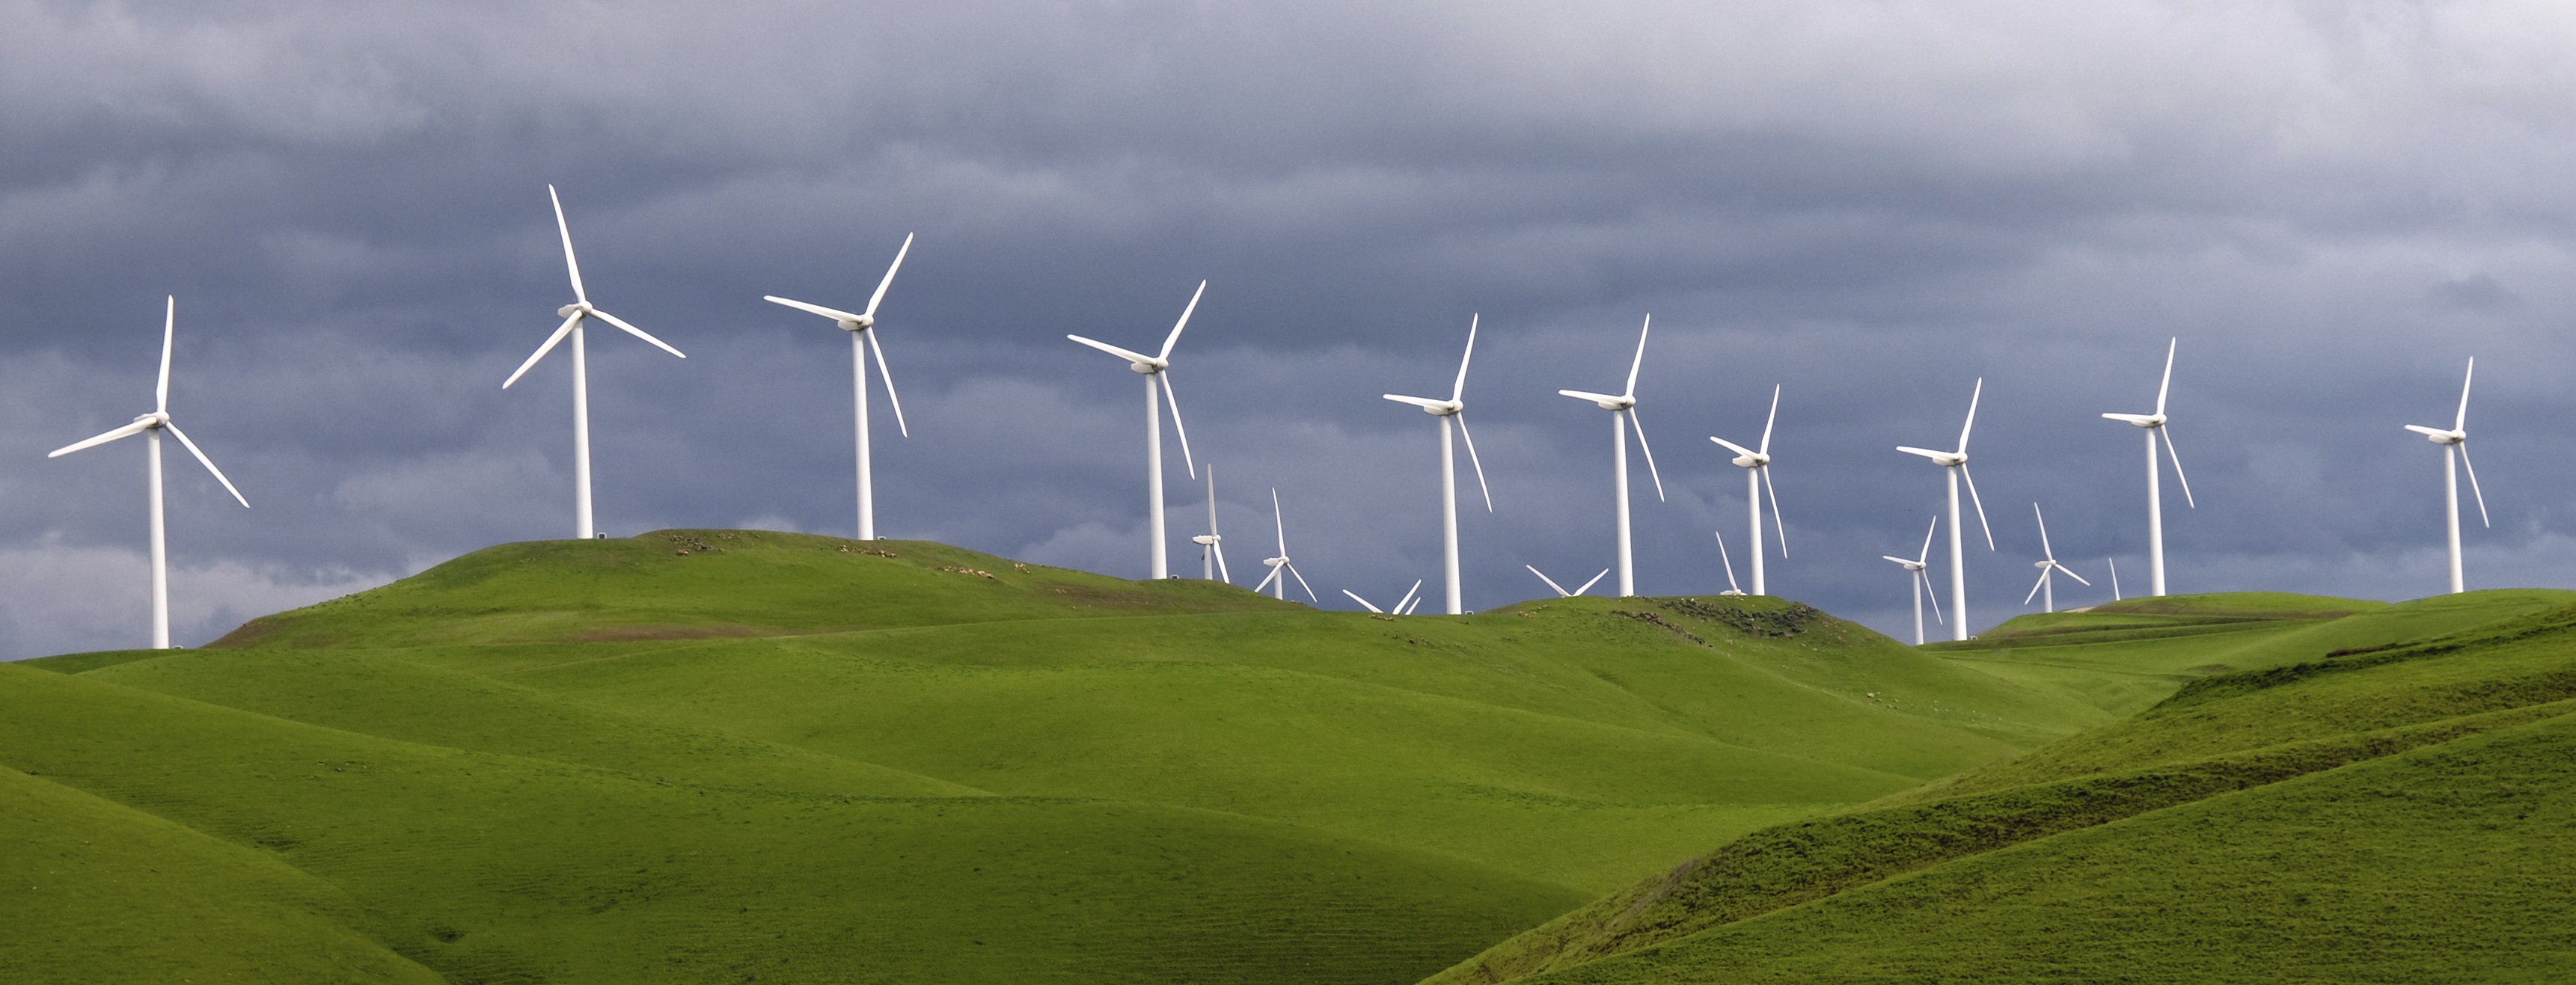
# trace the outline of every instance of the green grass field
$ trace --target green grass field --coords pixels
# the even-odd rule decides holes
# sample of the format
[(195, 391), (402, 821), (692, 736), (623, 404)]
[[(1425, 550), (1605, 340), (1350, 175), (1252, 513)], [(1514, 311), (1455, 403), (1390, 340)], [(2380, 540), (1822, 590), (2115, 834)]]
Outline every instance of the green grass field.
[(2000, 762), (2114, 718), (2110, 710), (2055, 682), (2021, 682), (1776, 599), (1550, 599), (1458, 618), (1326, 613), (1199, 581), (1140, 583), (1029, 565), (937, 545), (730, 531), (667, 531), (624, 540), (501, 545), (370, 592), (254, 621), (203, 651), (89, 653), (0, 666), (0, 818), (33, 893), (0, 895), (0, 979), (91, 982), (108, 966), (151, 980), (547, 982), (1410, 982), (1711, 846)]
[(2019, 620), (1943, 655), (1974, 666), (2048, 668), (2011, 678), (2083, 695), (2096, 674), (2167, 682), (2142, 711), (2033, 750), (1841, 812), (1751, 832), (1504, 942), (1430, 979), (1431, 983), (1650, 983), (1728, 981), (2273, 981), (2370, 982), (2556, 980), (2576, 964), (2576, 697), (2576, 593), (2506, 590), (2388, 605), (2281, 605), (2282, 598), (2166, 598), (2145, 606)]

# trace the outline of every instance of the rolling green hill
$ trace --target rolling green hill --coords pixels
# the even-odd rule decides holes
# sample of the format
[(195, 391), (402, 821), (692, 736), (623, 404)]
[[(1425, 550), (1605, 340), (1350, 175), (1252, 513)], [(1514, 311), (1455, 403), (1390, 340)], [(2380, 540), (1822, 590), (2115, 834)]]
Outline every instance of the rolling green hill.
[(2143, 712), (1852, 810), (1759, 830), (1531, 930), (1429, 979), (1430, 983), (1645, 983), (1723, 981), (2355, 981), (2545, 980), (2576, 964), (2576, 789), (2568, 782), (2576, 746), (2576, 592), (2481, 592), (2389, 606), (2279, 605), (2277, 598), (2160, 599), (2146, 606), (2016, 621), (1946, 654), (1965, 663), (2049, 667), (2070, 691), (2110, 673), (2185, 682)]
[[(12, 980), (79, 980), (84, 921), (185, 891), (204, 934), (233, 934), (245, 968), (274, 940), (311, 941), (312, 965), (263, 980), (658, 981), (1409, 982), (1715, 843), (1899, 793), (2111, 720), (2080, 693), (1914, 650), (1801, 605), (1765, 598), (1546, 600), (1458, 618), (1325, 613), (1203, 581), (1129, 582), (929, 545), (734, 531), (666, 531), (623, 540), (502, 545), (389, 586), (250, 623), (204, 651), (87, 653), (0, 667), (0, 760), (35, 790), (9, 822), (28, 830), (99, 829), (78, 865), (105, 873), (179, 854), (206, 859), (144, 879), (98, 879), (89, 906), (13, 912)], [(133, 967), (190, 968), (201, 952), (171, 936), (116, 944)], [(103, 811), (133, 821), (120, 828), (81, 820)]]

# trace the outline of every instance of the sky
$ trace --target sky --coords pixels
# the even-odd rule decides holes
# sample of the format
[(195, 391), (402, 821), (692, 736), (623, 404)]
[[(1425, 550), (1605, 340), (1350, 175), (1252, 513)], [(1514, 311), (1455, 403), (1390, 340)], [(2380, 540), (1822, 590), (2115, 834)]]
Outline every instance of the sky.
[[(560, 189), (591, 299), (688, 354), (592, 329), (590, 390), (599, 526), (614, 537), (679, 526), (854, 533), (848, 340), (827, 321), (761, 302), (766, 293), (859, 308), (906, 234), (918, 237), (878, 319), (910, 436), (875, 409), (879, 532), (1137, 578), (1147, 572), (1142, 403), (1127, 368), (1062, 336), (1155, 347), (1201, 280), (1209, 282), (1172, 370), (1195, 464), (1211, 465), (1235, 578), (1261, 571), (1277, 488), (1291, 556), (1331, 609), (1439, 577), (1437, 423), (1380, 393), (1440, 395), (1478, 318), (1466, 403), (1494, 509), (1462, 475), (1462, 551), (1470, 610), (1549, 594), (1524, 564), (1572, 585), (1614, 562), (1610, 414), (1554, 391), (1619, 389), (1646, 316), (1654, 318), (1636, 395), (1657, 468), (1631, 452), (1637, 588), (1648, 595), (1722, 590), (1721, 530), (1745, 578), (1743, 475), (1707, 437), (1754, 441), (1779, 386), (1774, 474), (1788, 538), (1768, 564), (1771, 591), (1910, 636), (1906, 575), (1879, 555), (1914, 553), (1942, 494), (1940, 470), (1894, 445), (1946, 447), (1983, 379), (1971, 464), (1996, 549), (1968, 519), (1970, 627), (2027, 612), (2041, 503), (2055, 553), (2096, 587), (2059, 582), (2061, 606), (2107, 601), (2112, 560), (2131, 595), (2146, 581), (2140, 432), (2097, 415), (2151, 410), (2167, 341), (2179, 338), (2170, 412), (2192, 502), (2165, 476), (2172, 591), (2283, 590), (2404, 600), (2444, 589), (2440, 450), (2400, 426), (2449, 424), (2468, 359), (2479, 358), (2468, 426), (2491, 527), (2464, 494), (2469, 587), (2576, 586), (2576, 437), (2566, 434), (2576, 293), (2576, 8), (2550, 3), (1221, 3), (661, 4), (65, 3), (0, 1), (0, 656), (143, 646), (149, 635), (143, 443), (136, 439), (49, 461), (44, 452), (149, 412), (165, 296), (178, 298), (173, 415), (249, 497), (245, 511), (174, 446), (167, 468), (177, 642), (198, 645), (257, 615), (371, 587), (489, 544), (572, 535), (570, 368), (560, 353), (502, 389), (571, 299), (545, 189)], [(1172, 570), (1195, 574), (1206, 496), (1166, 430)]]

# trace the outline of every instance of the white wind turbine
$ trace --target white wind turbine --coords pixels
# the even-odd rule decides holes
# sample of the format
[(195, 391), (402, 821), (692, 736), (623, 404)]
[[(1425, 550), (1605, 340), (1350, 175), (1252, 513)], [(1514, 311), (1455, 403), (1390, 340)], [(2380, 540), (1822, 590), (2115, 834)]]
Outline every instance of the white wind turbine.
[(1408, 604), (1418, 604), (1419, 600), (1416, 596), (1424, 580), (1418, 579), (1410, 589), (1391, 606), (1383, 610), (1351, 590), (1343, 589), (1343, 593), (1366, 608), (1373, 613), (1402, 615), (1409, 613)]
[(1609, 573), (1609, 569), (1604, 569), (1577, 589), (1569, 591), (1531, 565), (1524, 566), (1538, 577), (1561, 597), (1574, 597), (1583, 595)]
[(166, 559), (163, 478), (160, 435), (166, 429), (247, 509), (247, 501), (208, 457), (176, 425), (168, 411), (173, 341), (175, 336), (175, 297), (170, 297), (165, 310), (165, 336), (156, 391), (156, 409), (120, 427), (48, 453), (51, 459), (141, 433), (147, 436), (147, 468), (149, 492), (152, 617), (152, 649), (171, 648)]
[(575, 438), (576, 520), (577, 538), (588, 540), (594, 536), (586, 371), (586, 353), (582, 325), (585, 319), (596, 317), (675, 356), (686, 359), (682, 352), (619, 318), (596, 308), (588, 301), (558, 195), (549, 184), (575, 302), (558, 309), (557, 314), (566, 320), (503, 384), (505, 391), (568, 336), (572, 342)]
[(2430, 441), (2444, 447), (2446, 525), (2449, 567), (2449, 589), (2451, 593), (2464, 592), (2464, 586), (2457, 491), (2458, 465), (2466, 468), (2481, 514), (2482, 524), (2492, 527), (2466, 448), (2465, 415), (2474, 369), (2474, 358), (2470, 358), (2464, 378), (2462, 394), (2453, 428), (2445, 430), (2419, 425), (2405, 425), (2406, 429), (2424, 435)]
[(1559, 390), (1560, 395), (1590, 401), (1601, 408), (1612, 412), (1614, 424), (1614, 479), (1616, 501), (1617, 551), (1620, 597), (1635, 596), (1631, 542), (1626, 443), (1628, 430), (1633, 424), (1637, 429), (1637, 440), (1648, 462), (1660, 500), (1665, 496), (1640, 424), (1636, 422), (1634, 389), (1642, 361), (1642, 355), (1651, 321), (1648, 314), (1623, 393), (1616, 396), (1575, 390)]
[(1202, 547), (1203, 578), (1210, 580), (1222, 579), (1230, 584), (1230, 573), (1226, 570), (1221, 548), (1222, 538), (1218, 532), (1217, 507), (1212, 464), (1207, 477), (1208, 493), (1208, 534), (1193, 536), (1192, 541)]
[(1286, 580), (1282, 572), (1294, 577), (1309, 596), (1311, 601), (1319, 602), (1310, 586), (1294, 568), (1284, 544), (1284, 516), (1281, 512), (1275, 487), (1272, 491), (1274, 502), (1274, 516), (1277, 532), (1280, 556), (1264, 559), (1263, 563), (1272, 569), (1271, 573), (1253, 589), (1256, 593), (1275, 584), (1274, 597), (1284, 601)]
[(1919, 646), (1926, 642), (1923, 620), (1923, 607), (1927, 597), (1932, 599), (1935, 622), (1942, 621), (1937, 601), (1937, 593), (1931, 585), (1927, 571), (1929, 548), (1940, 521), (1936, 514), (1927, 530), (1926, 538), (1916, 559), (1906, 559), (1895, 556), (1881, 556), (1886, 560), (1898, 564), (1909, 573), (1910, 592), (1913, 603), (1915, 644)]
[(1712, 435), (1709, 440), (1737, 454), (1731, 463), (1745, 469), (1748, 482), (1748, 505), (1751, 569), (1754, 596), (1766, 594), (1761, 525), (1761, 494), (1769, 491), (1773, 515), (1779, 534), (1779, 548), (1785, 560), (1787, 554), (1785, 543), (1785, 526), (1780, 518), (1775, 489), (1771, 488), (1768, 469), (1771, 459), (1767, 452), (1779, 403), (1780, 388), (1775, 384), (1775, 394), (1760, 444), (1756, 449), (1748, 449)]
[(2107, 413), (2100, 415), (2107, 419), (2128, 423), (2145, 430), (2149, 535), (2150, 595), (2167, 595), (2162, 535), (2158, 438), (2162, 437), (2166, 454), (2172, 458), (2174, 470), (2185, 494), (2188, 507), (2197, 508), (2165, 427), (2168, 421), (2165, 411), (2175, 353), (2179, 341), (2175, 338), (2169, 341), (2168, 356), (2154, 412), (2146, 415)]
[(1454, 454), (1451, 438), (1452, 422), (1467, 448), (1489, 511), (1493, 510), (1489, 488), (1481, 471), (1481, 466), (1463, 418), (1463, 391), (1477, 330), (1477, 316), (1471, 315), (1470, 332), (1450, 398), (1445, 400), (1389, 394), (1382, 395), (1384, 399), (1416, 406), (1440, 419), (1441, 453), (1443, 555), (1446, 613), (1453, 615), (1463, 614), (1463, 606), (1457, 532), (1457, 515), (1454, 476)]
[(1944, 452), (1906, 446), (1897, 446), (1900, 452), (1924, 457), (1943, 467), (1946, 475), (1951, 577), (1952, 611), (1961, 615), (1961, 622), (1952, 626), (1954, 640), (1968, 639), (1968, 621), (1965, 602), (1964, 561), (1961, 542), (1958, 494), (1961, 480), (1965, 478), (1990, 550), (1995, 550), (1991, 532), (1967, 466), (1967, 446), (1982, 388), (1982, 379), (1978, 378), (1956, 451)]
[(1737, 581), (1731, 563), (1731, 558), (1723, 541), (1722, 531), (1714, 531), (1724, 567), (1730, 586), (1728, 590), (1718, 593), (1722, 596), (1746, 596)]
[(767, 301), (833, 319), (839, 328), (850, 334), (853, 347), (853, 372), (856, 431), (857, 527), (859, 540), (876, 540), (873, 516), (873, 496), (866, 374), (866, 352), (872, 348), (902, 435), (909, 436), (880, 344), (872, 330), (875, 313), (906, 255), (913, 238), (909, 233), (862, 314), (855, 314), (777, 296), (763, 296)]
[(1157, 355), (1149, 356), (1069, 333), (1068, 339), (1127, 361), (1131, 370), (1145, 377), (1147, 425), (1150, 572), (1153, 579), (1168, 578), (1164, 508), (1160, 419), (1160, 401), (1169, 398), (1175, 431), (1181, 443), (1188, 472), (1195, 478), (1195, 469), (1186, 440), (1186, 434), (1168, 376), (1172, 350), (1205, 290), (1206, 280), (1202, 281)]
[(2043, 559), (2034, 563), (2040, 572), (2038, 580), (2025, 600), (2024, 605), (2028, 605), (2032, 597), (2040, 597), (2043, 601), (2043, 611), (2053, 613), (2053, 574), (2062, 573), (2089, 587), (2090, 583), (2054, 559), (2046, 531), (2044, 517), (2038, 504), (2034, 501), (2034, 511), (2043, 545)]

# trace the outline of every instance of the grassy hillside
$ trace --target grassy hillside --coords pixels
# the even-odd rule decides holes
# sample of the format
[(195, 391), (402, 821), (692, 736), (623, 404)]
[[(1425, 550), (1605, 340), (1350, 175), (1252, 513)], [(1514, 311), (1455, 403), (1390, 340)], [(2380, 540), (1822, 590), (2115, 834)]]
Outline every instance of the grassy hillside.
[[(1501, 944), (1431, 979), (1435, 983), (1887, 980), (2394, 981), (2528, 978), (2576, 958), (2576, 870), (2560, 864), (2576, 846), (2576, 803), (2566, 763), (2576, 748), (2576, 604), (2576, 593), (2500, 592), (2366, 609), (2334, 624), (2290, 615), (2262, 641), (2184, 631), (2214, 652), (2263, 653), (2269, 669), (2209, 673), (2139, 715), (1857, 809), (1758, 831)], [(2059, 666), (2118, 666), (2121, 658), (2191, 659), (2182, 650), (2120, 639), (2041, 646)], [(2391, 638), (2500, 612), (2514, 614), (2411, 642)]]
[(1555, 599), (1458, 618), (1324, 613), (1202, 581), (1126, 582), (924, 544), (723, 531), (665, 531), (626, 540), (503, 545), (370, 592), (255, 621), (204, 651), (81, 654), (0, 668), (0, 765), (285, 868), (351, 902), (312, 911), (449, 981), (1061, 981), (1408, 982), (1715, 842), (1898, 792), (2020, 752), (2110, 718), (2075, 695), (2015, 683), (1778, 599)]

